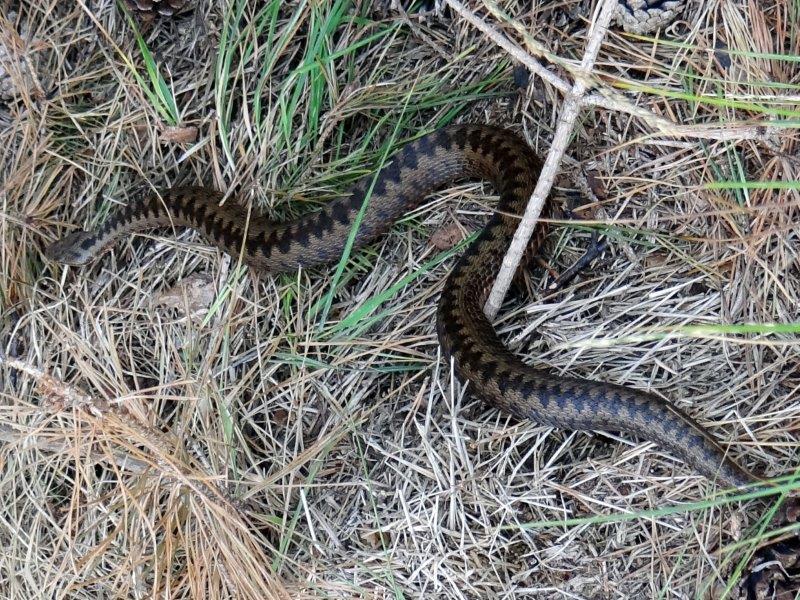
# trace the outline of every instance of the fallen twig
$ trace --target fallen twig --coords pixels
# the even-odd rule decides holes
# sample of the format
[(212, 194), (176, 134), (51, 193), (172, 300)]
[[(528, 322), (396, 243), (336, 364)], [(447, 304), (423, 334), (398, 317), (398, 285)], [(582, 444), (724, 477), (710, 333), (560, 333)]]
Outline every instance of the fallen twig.
[(762, 122), (752, 123), (700, 124), (680, 124), (658, 115), (643, 107), (638, 106), (623, 94), (610, 88), (594, 78), (574, 61), (565, 60), (551, 53), (520, 25), (501, 10), (490, 0), (485, 0), (485, 4), (495, 18), (509, 25), (521, 36), (525, 44), (525, 50), (506, 36), (502, 32), (473, 13), (457, 0), (446, 0), (447, 4), (459, 15), (503, 49), (514, 59), (557, 89), (566, 94), (571, 88), (570, 84), (542, 65), (534, 56), (541, 57), (562, 68), (576, 79), (585, 77), (591, 79), (591, 86), (596, 92), (584, 96), (579, 102), (580, 107), (596, 107), (628, 114), (641, 120), (658, 135), (683, 138), (725, 140), (764, 140), (780, 132), (783, 126), (779, 123)]
[[(498, 312), (537, 223), (539, 215), (552, 186), (580, 108), (580, 100), (592, 81), (587, 77), (580, 75), (567, 95), (551, 145), (535, 188), (505, 256), (499, 273), (484, 307), (484, 313), (492, 320)], [(591, 31), (581, 66), (581, 73), (590, 73), (615, 10), (617, 0), (604, 0), (602, 7)]]

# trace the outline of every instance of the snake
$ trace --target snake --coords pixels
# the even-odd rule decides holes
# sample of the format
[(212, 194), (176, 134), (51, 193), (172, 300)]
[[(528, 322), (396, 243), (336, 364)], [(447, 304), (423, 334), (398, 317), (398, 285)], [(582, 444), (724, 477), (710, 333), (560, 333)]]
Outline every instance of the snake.
[[(223, 193), (204, 187), (178, 187), (143, 197), (115, 210), (100, 227), (75, 231), (45, 248), (47, 258), (66, 265), (83, 266), (96, 259), (124, 235), (154, 227), (179, 226), (195, 229), (222, 250), (260, 271), (279, 273), (320, 267), (340, 259), (356, 222), (352, 246), (355, 251), (387, 232), (396, 220), (420, 204), (432, 192), (461, 180), (488, 180), (500, 197), (495, 212), (450, 270), (437, 305), (436, 330), (443, 355), (451, 360), (456, 375), (472, 393), (516, 419), (565, 430), (617, 432), (654, 443), (701, 475), (726, 487), (743, 488), (765, 480), (737, 463), (707, 429), (673, 403), (649, 392), (610, 383), (557, 375), (525, 363), (503, 343), (483, 309), (521, 215), (534, 189), (543, 164), (525, 140), (509, 130), (488, 125), (464, 124), (446, 126), (408, 142), (375, 174), (363, 175), (346, 194), (294, 219), (278, 223), (264, 216), (251, 216), (244, 206), (231, 201), (221, 204)], [(548, 219), (538, 221), (525, 256), (534, 256), (545, 240)], [(548, 199), (541, 216), (553, 214), (552, 200)]]

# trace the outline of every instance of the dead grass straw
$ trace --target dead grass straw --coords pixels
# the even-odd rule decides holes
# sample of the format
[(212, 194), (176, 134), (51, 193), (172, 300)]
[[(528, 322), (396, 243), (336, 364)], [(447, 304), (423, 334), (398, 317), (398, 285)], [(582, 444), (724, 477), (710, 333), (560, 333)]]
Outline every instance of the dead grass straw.
[[(4, 358), (0, 368), (2, 596), (76, 598), (160, 596), (210, 598), (308, 597), (565, 598), (696, 597), (725, 587), (760, 538), (764, 505), (714, 500), (714, 487), (650, 444), (617, 436), (553, 430), (512, 421), (462, 392), (438, 354), (433, 319), (441, 284), (456, 252), (433, 244), (476, 230), (494, 205), (490, 190), (473, 184), (440, 191), (375, 245), (351, 257), (336, 284), (327, 271), (275, 277), (248, 272), (189, 232), (137, 236), (88, 269), (64, 269), (43, 261), (42, 246), (75, 227), (92, 226), (145, 190), (179, 183), (210, 184), (281, 219), (328, 201), (378, 162), (396, 129), (397, 144), (453, 120), (504, 124), (525, 135), (543, 156), (551, 143), (564, 96), (535, 76), (523, 91), (514, 86), (508, 53), (461, 16), (383, 13), (370, 3), (318, 2), (202, 2), (187, 16), (143, 30), (140, 42), (114, 2), (72, 3), (19, 1), (0, 20), (0, 41), (23, 40), (8, 76), (15, 94), (0, 103), (0, 340)], [(712, 428), (737, 460), (775, 475), (800, 464), (795, 442), (800, 415), (797, 331), (798, 281), (798, 16), (791, 0), (777, 0), (765, 9), (748, 2), (690, 4), (682, 20), (652, 39), (609, 32), (592, 73), (601, 90), (590, 95), (573, 132), (555, 189), (584, 221), (554, 224), (545, 261), (557, 274), (583, 253), (593, 229), (607, 238), (611, 250), (563, 291), (545, 292), (550, 273), (536, 267), (527, 276), (531, 293), (511, 297), (497, 323), (510, 346), (531, 362), (553, 371), (640, 387), (672, 399)], [(496, 19), (478, 2), (465, 5), (518, 47), (526, 47), (520, 28), (565, 62), (583, 56), (590, 14), (581, 2), (532, 3), (511, 1), (499, 7), (515, 24)], [(657, 121), (698, 134), (668, 135)], [(569, 62), (549, 67), (564, 82)]]

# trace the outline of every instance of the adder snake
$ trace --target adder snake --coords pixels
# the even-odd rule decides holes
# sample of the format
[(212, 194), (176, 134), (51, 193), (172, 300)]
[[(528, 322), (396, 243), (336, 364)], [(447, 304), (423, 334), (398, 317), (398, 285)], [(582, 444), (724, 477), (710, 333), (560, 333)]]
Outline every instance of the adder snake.
[[(656, 442), (702, 475), (736, 488), (761, 480), (728, 458), (725, 451), (702, 426), (669, 402), (647, 393), (611, 384), (556, 376), (527, 365), (504, 346), (483, 312), (483, 306), (517, 223), (516, 215), (521, 214), (539, 175), (540, 163), (525, 141), (508, 131), (488, 126), (463, 125), (447, 127), (407, 144), (377, 175), (353, 247), (363, 246), (388, 230), (392, 223), (432, 191), (462, 178), (484, 178), (492, 181), (500, 197), (496, 213), (453, 268), (443, 288), (437, 311), (437, 333), (444, 355), (452, 357), (456, 373), (479, 396), (517, 418), (565, 429), (618, 431)], [(364, 203), (373, 177), (369, 174), (356, 184), (349, 195), (329, 203), (321, 210), (282, 224), (259, 218), (248, 218), (246, 209), (231, 203), (219, 206), (222, 194), (205, 188), (176, 188), (118, 210), (97, 231), (77, 231), (46, 248), (49, 258), (71, 265), (86, 265), (125, 233), (156, 226), (177, 225), (197, 229), (224, 251), (237, 257), (241, 250), (246, 262), (255, 268), (277, 273), (321, 265), (340, 258), (355, 217)], [(538, 248), (546, 231), (540, 222), (532, 244)]]

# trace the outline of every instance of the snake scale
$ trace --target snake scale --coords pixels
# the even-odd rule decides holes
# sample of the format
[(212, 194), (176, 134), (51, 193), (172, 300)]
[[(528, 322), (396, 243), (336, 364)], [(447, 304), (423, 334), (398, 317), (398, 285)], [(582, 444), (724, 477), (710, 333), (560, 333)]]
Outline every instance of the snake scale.
[[(372, 175), (365, 176), (353, 186), (351, 193), (327, 204), (323, 209), (282, 224), (262, 218), (249, 218), (246, 209), (231, 202), (220, 207), (221, 193), (205, 188), (176, 188), (119, 209), (96, 231), (76, 231), (46, 248), (47, 257), (64, 264), (83, 265), (96, 258), (124, 234), (156, 226), (187, 226), (202, 232), (212, 243), (233, 256), (243, 255), (245, 262), (258, 269), (275, 273), (322, 265), (340, 258), (357, 214), (367, 199), (362, 221), (355, 237), (354, 248), (365, 245), (388, 230), (395, 220), (417, 205), (433, 190), (463, 179), (487, 179), (493, 183), (500, 197), (497, 211), (450, 272), (437, 307), (437, 333), (444, 355), (452, 358), (457, 375), (474, 393), (516, 418), (564, 429), (616, 431), (655, 442), (699, 473), (726, 486), (742, 487), (762, 480), (737, 464), (702, 426), (674, 405), (654, 395), (616, 385), (557, 376), (527, 365), (505, 347), (482, 310), (517, 223), (539, 175), (541, 163), (525, 141), (505, 129), (479, 125), (451, 125), (406, 144), (378, 174), (368, 198)], [(538, 224), (531, 249), (539, 248), (545, 235), (545, 224)]]

